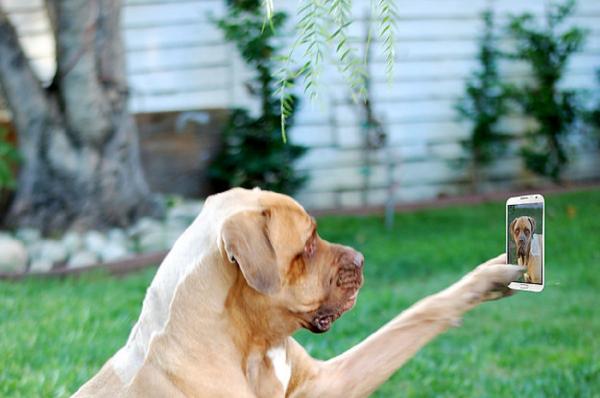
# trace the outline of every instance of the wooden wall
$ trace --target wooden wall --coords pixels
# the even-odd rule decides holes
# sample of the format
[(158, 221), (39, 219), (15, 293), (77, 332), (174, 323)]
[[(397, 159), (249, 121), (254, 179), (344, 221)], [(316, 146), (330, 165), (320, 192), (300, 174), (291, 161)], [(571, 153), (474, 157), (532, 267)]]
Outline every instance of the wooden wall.
[[(415, 201), (438, 196), (464, 193), (467, 189), (465, 172), (453, 166), (453, 160), (463, 155), (460, 142), (468, 133), (468, 125), (457, 121), (454, 104), (463, 91), (465, 79), (476, 65), (477, 38), (483, 28), (479, 14), (490, 5), (496, 12), (498, 25), (504, 24), (507, 15), (529, 11), (541, 16), (548, 1), (538, 0), (422, 0), (416, 1), (398, 0), (399, 19), (397, 27), (395, 68), (391, 83), (386, 79), (384, 54), (374, 40), (370, 66), (374, 112), (384, 123), (389, 136), (385, 148), (366, 153), (363, 144), (361, 108), (352, 102), (345, 81), (331, 64), (324, 69), (318, 102), (311, 104), (304, 100), (295, 128), (290, 131), (292, 139), (312, 148), (297, 167), (310, 173), (311, 178), (306, 188), (297, 197), (311, 208), (347, 207), (384, 204), (389, 194), (392, 180), (397, 201)], [(220, 32), (209, 22), (209, 13), (220, 16), (225, 8), (223, 0), (124, 0), (123, 23), (132, 96), (130, 109), (137, 113), (207, 109), (240, 106), (257, 107), (244, 90), (244, 81), (251, 76), (232, 45), (225, 43)], [(1, 6), (10, 13), (40, 77), (48, 82), (54, 70), (53, 47), (47, 19), (41, 6), (43, 0), (0, 0)], [(563, 86), (599, 91), (594, 72), (600, 67), (600, 2), (596, 0), (579, 0), (577, 14), (571, 21), (588, 29), (589, 35), (584, 50), (573, 57)], [(541, 182), (525, 172), (517, 152), (523, 129), (532, 121), (512, 116), (502, 123), (514, 136), (509, 153), (490, 168), (484, 190), (505, 189)], [(573, 180), (600, 178), (600, 157), (597, 149), (576, 136), (572, 142), (575, 159), (566, 176)], [(354, 0), (354, 14), (357, 20), (350, 31), (356, 38), (356, 46), (362, 49), (370, 0)], [(502, 73), (510, 80), (526, 80), (529, 74), (526, 65), (502, 64)], [(275, 8), (288, 10), (295, 17), (300, 1), (274, 0)], [(508, 49), (510, 42), (503, 39), (502, 46)]]

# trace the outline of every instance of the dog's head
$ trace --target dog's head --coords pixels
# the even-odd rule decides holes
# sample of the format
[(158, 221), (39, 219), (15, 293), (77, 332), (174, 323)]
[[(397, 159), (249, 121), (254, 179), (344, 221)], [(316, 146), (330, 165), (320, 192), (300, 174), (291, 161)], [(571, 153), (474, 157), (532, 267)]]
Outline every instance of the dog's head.
[(516, 218), (511, 222), (510, 227), (511, 234), (517, 248), (517, 256), (527, 256), (530, 250), (531, 242), (531, 238), (535, 231), (535, 219), (532, 217), (526, 216), (522, 216)]
[(363, 281), (362, 271), (364, 259), (362, 254), (349, 247), (327, 242), (318, 235), (316, 221), (296, 202), (287, 196), (264, 191), (253, 191), (239, 190), (240, 203), (251, 201), (251, 205), (241, 207), (226, 218), (221, 229), (222, 252), (228, 262), (236, 263), (248, 286), (282, 309), (297, 325), (318, 333), (329, 330), (333, 322), (353, 306)]

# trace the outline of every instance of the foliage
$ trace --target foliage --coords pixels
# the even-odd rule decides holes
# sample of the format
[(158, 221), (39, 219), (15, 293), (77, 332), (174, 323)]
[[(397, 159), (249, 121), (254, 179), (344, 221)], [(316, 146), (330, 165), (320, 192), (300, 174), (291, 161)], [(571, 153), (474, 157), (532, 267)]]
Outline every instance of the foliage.
[(461, 118), (470, 121), (472, 125), (469, 138), (462, 142), (464, 148), (469, 154), (469, 160), (460, 163), (462, 167), (468, 163), (473, 191), (477, 191), (481, 178), (481, 169), (490, 163), (505, 150), (506, 136), (498, 128), (498, 122), (508, 112), (506, 88), (500, 78), (497, 64), (500, 53), (497, 48), (497, 40), (494, 33), (493, 13), (488, 10), (482, 14), (485, 28), (479, 43), (479, 50), (478, 54), (479, 68), (473, 72), (467, 81), (464, 95), (455, 106)]
[(573, 14), (575, 4), (574, 0), (570, 0), (561, 5), (551, 4), (546, 15), (545, 26), (539, 26), (531, 14), (510, 17), (509, 32), (516, 40), (516, 50), (511, 56), (516, 59), (525, 61), (530, 65), (533, 73), (533, 82), (520, 87), (513, 87), (512, 94), (525, 113), (536, 119), (537, 126), (528, 132), (528, 142), (521, 150), (527, 167), (532, 171), (541, 175), (550, 177), (556, 181), (560, 180), (562, 170), (569, 160), (569, 156), (566, 145), (566, 138), (572, 131), (581, 111), (576, 90), (559, 88), (559, 83), (564, 74), (570, 56), (582, 47), (586, 32), (578, 27), (564, 28), (565, 20)]
[(391, 80), (395, 61), (395, 42), (394, 27), (397, 16), (396, 6), (395, 0), (380, 0), (375, 3), (378, 5), (378, 11), (380, 19), (380, 25), (379, 36), (382, 41), (386, 62), (386, 71), (388, 76), (388, 80)]
[[(600, 224), (600, 190), (548, 196), (547, 223), (548, 284), (542, 294), (520, 293), (508, 299), (485, 304), (466, 316), (462, 327), (452, 329), (431, 343), (386, 382), (373, 397), (594, 397), (600, 389), (600, 319), (597, 308), (600, 277), (596, 265), (600, 260), (596, 237)], [(14, 283), (0, 282), (0, 397), (67, 397), (96, 372), (109, 357), (126, 342), (128, 334), (140, 311), (144, 295), (155, 270), (146, 270), (117, 280), (102, 274), (52, 280), (30, 279)], [(503, 221), (504, 203), (497, 202), (480, 205), (454, 206), (450, 208), (397, 214), (397, 222), (392, 231), (385, 230), (379, 217), (323, 217), (318, 219), (320, 235), (331, 241), (354, 246), (366, 255), (365, 282), (355, 307), (336, 322), (329, 333), (318, 335), (302, 332), (295, 335), (314, 357), (324, 359), (340, 353), (357, 343), (420, 298), (444, 288), (457, 279), (471, 267), (503, 250), (504, 240), (500, 226)]]
[[(274, 70), (277, 56), (280, 50), (276, 43), (278, 29), (283, 27), (287, 16), (281, 12), (273, 12), (270, 18), (270, 26), (265, 25), (260, 0), (229, 0), (227, 14), (215, 22), (224, 33), (227, 40), (235, 43), (245, 61), (256, 70), (256, 76), (247, 84), (249, 92), (261, 100), (260, 116), (252, 116), (246, 109), (233, 109), (223, 132), (223, 147), (209, 167), (209, 176), (216, 190), (223, 190), (233, 186), (258, 187), (285, 193), (292, 193), (303, 185), (306, 178), (294, 170), (294, 162), (306, 151), (305, 147), (288, 143), (281, 139), (282, 131), (281, 118), (285, 110), (288, 128), (293, 125), (293, 116), (299, 100), (289, 92), (283, 93), (283, 99), (280, 103), (275, 92), (277, 88)], [(287, 87), (291, 87), (293, 79), (289, 76), (283, 78)]]
[(15, 172), (14, 168), (19, 159), (18, 151), (12, 143), (8, 141), (8, 131), (1, 126), (0, 127), (0, 190), (5, 188), (14, 189), (16, 185)]
[[(586, 118), (588, 123), (590, 124), (595, 134), (595, 137), (598, 143), (600, 143), (600, 97), (596, 97), (595, 100), (597, 101), (594, 108), (591, 111), (587, 112)], [(600, 85), (600, 69), (597, 69), (596, 76), (597, 84)]]
[[(354, 22), (351, 15), (353, 0), (302, 0), (298, 14), (297, 35), (287, 54), (281, 57), (280, 75), (289, 77), (290, 65), (295, 63), (295, 50), (300, 47), (304, 49), (301, 65), (294, 77), (303, 76), (305, 94), (312, 100), (318, 98), (318, 90), (323, 64), (331, 46), (335, 48), (333, 52), (339, 69), (352, 91), (352, 96), (355, 101), (366, 101), (366, 73), (365, 60), (358, 55), (356, 47), (352, 43), (356, 41), (348, 35), (349, 28)], [(375, 9), (379, 23), (378, 36), (381, 42), (386, 61), (386, 74), (391, 81), (395, 60), (395, 22), (397, 18), (396, 4), (395, 0), (373, 0), (372, 4)], [(285, 78), (278, 81), (282, 112), (281, 114), (282, 130), (285, 138), (285, 124), (288, 113), (285, 94), (289, 89), (289, 80)], [(265, 0), (265, 6), (268, 15), (272, 13), (272, 0)]]

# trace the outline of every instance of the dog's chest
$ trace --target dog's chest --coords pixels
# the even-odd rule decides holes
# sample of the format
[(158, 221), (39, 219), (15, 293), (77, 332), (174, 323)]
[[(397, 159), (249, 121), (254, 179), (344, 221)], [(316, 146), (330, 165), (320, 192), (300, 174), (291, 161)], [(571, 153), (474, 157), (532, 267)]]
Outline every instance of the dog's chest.
[(246, 372), (247, 378), (257, 397), (284, 397), (291, 377), (291, 366), (288, 360), (285, 346), (280, 346), (269, 349), (265, 354), (250, 354), (247, 361)]
[(287, 356), (286, 350), (284, 346), (274, 348), (270, 349), (267, 353), (268, 358), (271, 360), (271, 365), (276, 376), (282, 385), (284, 391), (286, 391), (288, 386), (291, 375), (291, 367), (288, 361)]

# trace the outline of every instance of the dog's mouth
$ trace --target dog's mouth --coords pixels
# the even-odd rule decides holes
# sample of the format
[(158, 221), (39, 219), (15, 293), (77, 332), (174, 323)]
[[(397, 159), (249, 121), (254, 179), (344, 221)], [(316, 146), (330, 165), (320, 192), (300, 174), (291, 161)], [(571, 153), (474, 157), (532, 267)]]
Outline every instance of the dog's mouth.
[(314, 333), (323, 333), (329, 330), (334, 322), (355, 305), (358, 295), (359, 289), (357, 288), (353, 293), (348, 296), (344, 302), (336, 306), (329, 306), (326, 304), (322, 306), (313, 314), (305, 328)]
[(522, 243), (517, 245), (517, 254), (520, 256), (525, 256), (527, 255), (526, 250), (526, 244), (524, 243)]
[(329, 330), (334, 322), (343, 314), (355, 305), (359, 291), (363, 283), (363, 263), (364, 259), (360, 253), (352, 252), (350, 258), (346, 258), (342, 266), (338, 268), (329, 280), (328, 288), (329, 292), (326, 298), (317, 309), (312, 312), (306, 314), (305, 321), (303, 327), (315, 333), (323, 333)]
[(315, 333), (323, 333), (329, 330), (331, 326), (335, 320), (333, 313), (328, 315), (318, 315), (313, 318), (309, 324), (309, 330)]

